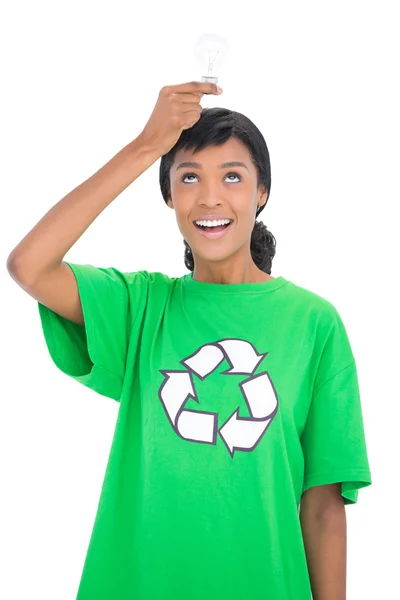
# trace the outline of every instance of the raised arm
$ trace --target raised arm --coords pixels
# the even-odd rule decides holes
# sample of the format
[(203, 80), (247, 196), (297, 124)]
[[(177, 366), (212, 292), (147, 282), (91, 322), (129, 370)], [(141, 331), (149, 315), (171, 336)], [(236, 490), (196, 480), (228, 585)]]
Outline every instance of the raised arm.
[(159, 158), (160, 154), (152, 147), (148, 146), (140, 135), (120, 151), (106, 164), (51, 208), (12, 251), (7, 260), (7, 269), (14, 280), (32, 297), (57, 313), (74, 322), (83, 325), (84, 321), (78, 290), (74, 274), (63, 260), (65, 255), (106, 207), (128, 186)]

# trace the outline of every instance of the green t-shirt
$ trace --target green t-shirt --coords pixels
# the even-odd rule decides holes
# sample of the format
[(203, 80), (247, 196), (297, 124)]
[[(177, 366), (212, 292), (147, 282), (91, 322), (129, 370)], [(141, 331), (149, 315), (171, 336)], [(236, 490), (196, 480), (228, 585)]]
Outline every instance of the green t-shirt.
[(114, 269), (67, 263), (76, 275), (86, 326), (75, 325), (39, 303), (39, 313), (48, 350), (57, 367), (80, 383), (119, 402), (117, 423), (77, 596), (77, 600), (307, 600), (312, 596), (299, 515), (301, 495), (309, 487), (340, 482), (344, 504), (356, 504), (359, 489), (371, 484), (355, 360), (342, 319), (330, 301), (280, 276), (268, 282), (225, 285), (194, 281), (191, 274), (171, 278), (162, 273), (143, 271), (124, 273)]

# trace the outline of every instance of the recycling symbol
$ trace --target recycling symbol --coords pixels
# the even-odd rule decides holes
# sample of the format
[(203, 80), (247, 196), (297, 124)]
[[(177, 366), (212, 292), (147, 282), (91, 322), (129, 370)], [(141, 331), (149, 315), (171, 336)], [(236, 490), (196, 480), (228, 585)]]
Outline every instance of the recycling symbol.
[[(186, 370), (160, 370), (164, 378), (158, 394), (170, 423), (177, 434), (185, 440), (216, 445), (218, 432), (233, 458), (235, 450), (250, 452), (257, 446), (277, 412), (278, 404), (276, 392), (268, 373), (264, 372), (254, 375), (256, 368), (268, 353), (259, 354), (253, 345), (244, 339), (228, 338), (201, 346), (198, 350), (188, 357), (180, 361)], [(248, 375), (247, 379), (238, 383), (250, 413), (251, 417), (239, 417), (239, 407), (232, 414), (220, 427), (218, 421), (218, 413), (187, 409), (185, 405), (190, 398), (199, 403), (196, 393), (193, 379), (194, 375), (203, 380), (217, 369), (226, 358), (230, 368), (220, 373), (221, 376), (238, 375)]]

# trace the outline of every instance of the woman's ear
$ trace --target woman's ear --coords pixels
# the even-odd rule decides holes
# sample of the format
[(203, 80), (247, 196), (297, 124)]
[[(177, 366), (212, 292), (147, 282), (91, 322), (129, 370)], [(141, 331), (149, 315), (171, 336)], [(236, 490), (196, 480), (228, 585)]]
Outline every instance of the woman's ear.
[(173, 209), (174, 207), (172, 201), (171, 196), (168, 195), (167, 198), (167, 203), (169, 207)]
[(260, 194), (259, 198), (258, 207), (261, 207), (265, 205), (267, 201), (268, 197), (268, 192), (265, 187), (266, 186), (263, 186), (264, 192)]

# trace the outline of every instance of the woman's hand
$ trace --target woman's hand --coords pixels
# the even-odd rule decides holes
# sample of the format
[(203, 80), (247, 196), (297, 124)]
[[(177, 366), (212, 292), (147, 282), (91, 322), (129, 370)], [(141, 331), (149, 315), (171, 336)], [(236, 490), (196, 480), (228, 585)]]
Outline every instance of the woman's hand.
[(150, 147), (158, 151), (161, 156), (165, 154), (175, 145), (183, 130), (191, 128), (199, 119), (203, 110), (200, 104), (200, 100), (204, 94), (219, 94), (223, 92), (216, 84), (194, 81), (177, 85), (165, 86), (161, 89), (157, 102), (147, 123), (139, 137), (146, 147)]

